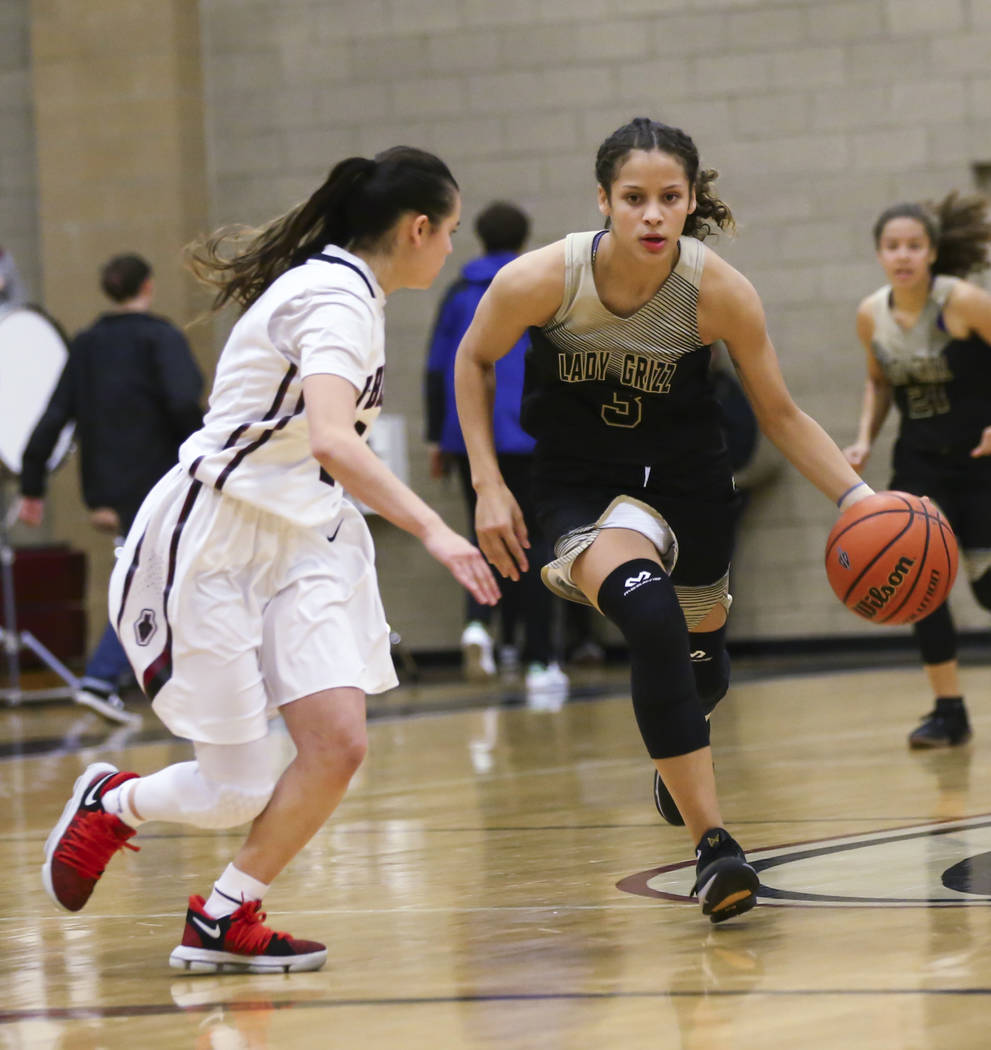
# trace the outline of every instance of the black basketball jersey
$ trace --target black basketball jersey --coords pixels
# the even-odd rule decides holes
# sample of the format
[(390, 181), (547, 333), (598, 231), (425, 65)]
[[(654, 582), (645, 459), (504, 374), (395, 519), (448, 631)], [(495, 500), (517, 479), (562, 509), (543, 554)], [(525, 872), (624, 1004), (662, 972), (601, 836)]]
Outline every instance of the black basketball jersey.
[(629, 317), (619, 317), (604, 306), (597, 293), (593, 273), (594, 252), (604, 230), (570, 234), (565, 241), (565, 290), (561, 307), (544, 327), (530, 329), (531, 345), (527, 353), (522, 410), (522, 425), (537, 441), (537, 456), (655, 465), (687, 471), (724, 453), (717, 406), (707, 378), (711, 350), (699, 338), (697, 318), (698, 292), (707, 249), (698, 239), (680, 237), (678, 263), (653, 297)]
[(900, 416), (899, 442), (920, 451), (966, 456), (979, 442), (983, 429), (991, 423), (991, 347), (977, 336), (955, 340), (943, 328), (943, 309), (959, 279), (941, 274), (934, 278), (928, 301), (914, 325), (908, 329), (901, 328), (892, 314), (890, 285), (880, 289), (868, 299), (874, 322), (872, 350), (891, 387)]

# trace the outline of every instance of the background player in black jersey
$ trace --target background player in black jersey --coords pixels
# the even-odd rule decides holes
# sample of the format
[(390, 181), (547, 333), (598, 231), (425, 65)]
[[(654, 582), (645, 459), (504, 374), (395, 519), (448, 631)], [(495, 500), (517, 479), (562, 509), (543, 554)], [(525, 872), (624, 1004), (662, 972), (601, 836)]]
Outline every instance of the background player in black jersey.
[[(856, 442), (846, 449), (847, 460), (859, 471), (865, 467), (874, 440), (895, 401), (901, 419), (893, 457), (891, 488), (930, 497), (944, 511), (958, 537), (973, 594), (983, 608), (991, 607), (991, 294), (962, 277), (987, 267), (991, 228), (984, 196), (949, 194), (940, 204), (900, 203), (885, 209), (872, 228), (878, 259), (890, 282), (859, 303), (856, 328), (867, 354), (867, 380)], [(912, 627), (935, 698), (934, 708), (908, 737), (911, 747), (926, 748), (960, 745), (970, 738), (971, 730), (959, 683), (956, 634), (948, 603)]]
[(630, 649), (633, 708), (672, 820), (687, 825), (698, 853), (696, 891), (704, 913), (716, 922), (753, 907), (759, 879), (724, 826), (718, 803), (705, 715), (726, 692), (729, 670), (724, 644), (735, 493), (717, 408), (707, 378), (711, 342), (725, 341), (763, 431), (810, 481), (844, 508), (870, 492), (823, 429), (795, 405), (786, 388), (766, 327), (761, 300), (745, 277), (699, 242), (711, 232), (732, 225), (731, 211), (714, 193), (715, 172), (701, 168), (697, 149), (687, 133), (640, 117), (611, 134), (599, 148), (596, 163), (599, 208), (607, 220), (605, 231), (574, 234), (505, 265), (490, 286), (459, 349), (456, 371), (458, 403), (478, 499), (476, 526), (482, 550), (501, 574), (513, 577), (526, 568), (528, 540), (519, 507), (499, 474), (489, 421), (494, 363), (531, 327), (522, 421), (537, 440), (535, 489), (539, 519), (546, 535), (557, 539), (554, 561), (542, 569), (545, 583), (563, 596), (594, 605), (621, 628)]

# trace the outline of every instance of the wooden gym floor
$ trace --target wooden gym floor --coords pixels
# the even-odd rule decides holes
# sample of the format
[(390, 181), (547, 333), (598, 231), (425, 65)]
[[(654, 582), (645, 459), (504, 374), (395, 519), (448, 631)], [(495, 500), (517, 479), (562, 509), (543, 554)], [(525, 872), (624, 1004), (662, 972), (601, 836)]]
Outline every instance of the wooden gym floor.
[(725, 818), (761, 871), (761, 903), (751, 914), (713, 928), (687, 896), (693, 880), (692, 848), (683, 831), (660, 823), (650, 800), (651, 770), (636, 734), (622, 668), (576, 675), (575, 694), (559, 711), (527, 708), (514, 685), (471, 688), (453, 681), (402, 688), (373, 702), (370, 755), (338, 813), (274, 885), (266, 902), (271, 926), (329, 943), (329, 963), (317, 974), (189, 977), (168, 967), (168, 954), (180, 937), (187, 895), (206, 892), (233, 852), (241, 835), (150, 824), (138, 836), (141, 852), (116, 856), (85, 911), (62, 914), (46, 897), (39, 879), (43, 843), (81, 769), (98, 758), (141, 773), (189, 756), (187, 746), (164, 735), (145, 704), (142, 730), (115, 730), (73, 704), (25, 703), (0, 709), (0, 791), (6, 816), (0, 827), (0, 1049), (9, 1050), (344, 1048), (422, 1050), (477, 1048), (728, 1050), (987, 1047), (991, 985), (991, 666), (967, 666), (963, 675), (976, 733), (972, 744), (950, 752), (911, 753), (904, 738), (930, 703), (921, 672), (910, 665), (812, 673), (743, 673), (713, 719), (714, 752)]

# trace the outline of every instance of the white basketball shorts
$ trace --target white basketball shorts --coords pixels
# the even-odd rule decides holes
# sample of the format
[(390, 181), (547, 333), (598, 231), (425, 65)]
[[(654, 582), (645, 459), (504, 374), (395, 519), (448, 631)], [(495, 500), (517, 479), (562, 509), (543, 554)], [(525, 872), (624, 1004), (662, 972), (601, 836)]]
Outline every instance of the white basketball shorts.
[(372, 540), (362, 515), (345, 500), (338, 518), (323, 529), (307, 528), (219, 493), (195, 480), (178, 465), (149, 493), (120, 552), (110, 580), (109, 613), (139, 681), (161, 720), (177, 736), (208, 743), (236, 745), (263, 737), (277, 708), (298, 698), (333, 687), (354, 686), (367, 694), (382, 692), (398, 684), (390, 654), (389, 631), (378, 590)]

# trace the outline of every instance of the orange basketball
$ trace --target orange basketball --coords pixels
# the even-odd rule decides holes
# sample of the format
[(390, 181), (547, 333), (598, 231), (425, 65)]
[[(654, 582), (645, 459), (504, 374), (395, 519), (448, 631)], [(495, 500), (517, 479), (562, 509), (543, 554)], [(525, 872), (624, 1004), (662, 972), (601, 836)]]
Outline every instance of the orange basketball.
[(952, 587), (958, 566), (958, 550), (955, 535), (941, 511), (927, 498), (896, 491), (881, 491), (854, 504), (838, 518), (828, 537), (825, 554), (826, 573), (833, 591), (850, 610), (874, 624), (910, 624), (926, 616), (946, 601)]

